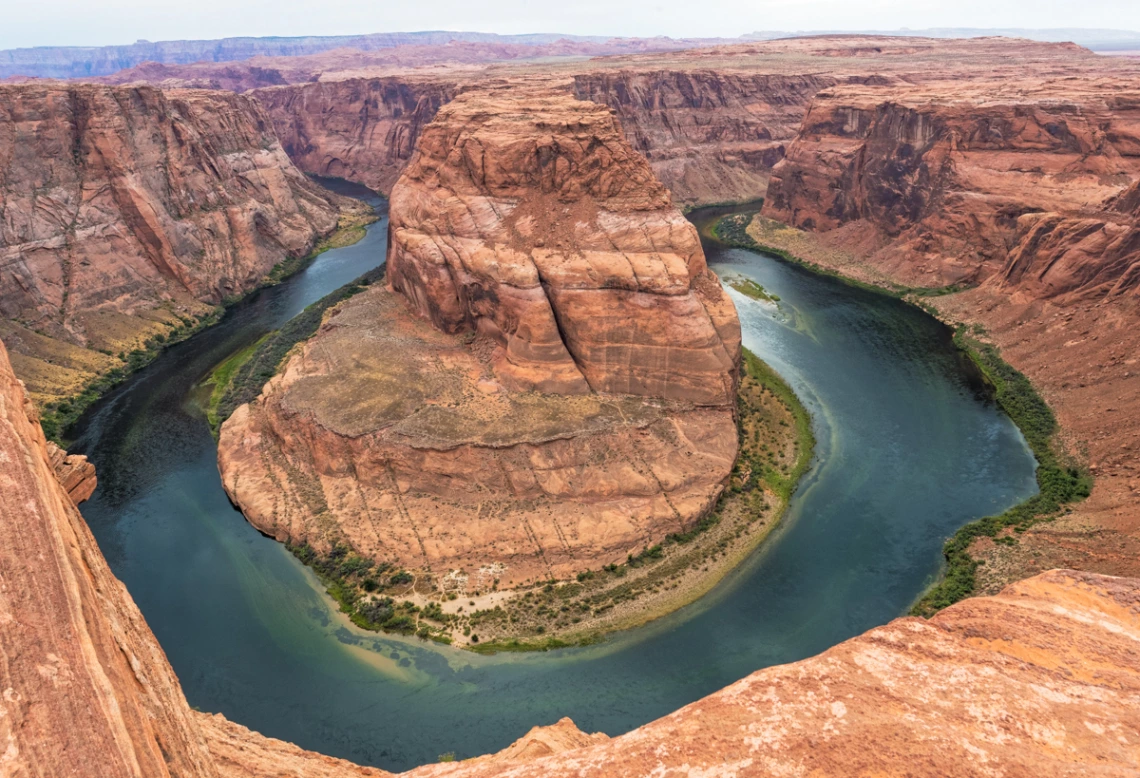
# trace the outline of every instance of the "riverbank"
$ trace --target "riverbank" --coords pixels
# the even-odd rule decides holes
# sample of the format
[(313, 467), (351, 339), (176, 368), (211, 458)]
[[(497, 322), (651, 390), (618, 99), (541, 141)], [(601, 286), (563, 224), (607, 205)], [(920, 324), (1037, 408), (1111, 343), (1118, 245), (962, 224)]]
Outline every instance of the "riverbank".
[[(340, 197), (341, 212), (337, 227), (329, 234), (319, 239), (306, 254), (286, 258), (273, 267), (258, 284), (241, 295), (228, 298), (220, 305), (210, 306), (200, 303), (196, 306), (203, 311), (192, 315), (176, 315), (173, 311), (166, 317), (145, 319), (144, 341), (129, 351), (120, 351), (116, 356), (109, 352), (105, 356), (109, 358), (88, 380), (80, 391), (43, 404), (39, 408), (41, 423), (48, 438), (62, 447), (68, 447), (67, 431), (86, 410), (108, 392), (151, 363), (169, 347), (182, 342), (218, 323), (229, 308), (261, 289), (278, 284), (304, 270), (321, 254), (331, 249), (351, 245), (363, 238), (366, 226), (378, 218), (373, 209), (365, 203)], [(158, 331), (153, 331), (155, 321), (162, 325)], [(162, 305), (158, 310), (167, 310)]]
[[(798, 481), (810, 463), (814, 444), (809, 415), (786, 383), (756, 356), (746, 352), (743, 378), (738, 397), (739, 456), (724, 493), (707, 514), (653, 545), (629, 554), (625, 561), (579, 572), (569, 580), (545, 580), (523, 588), (500, 589), (495, 570), (447, 574), (405, 570), (366, 558), (342, 538), (321, 551), (306, 543), (285, 543), (294, 556), (312, 568), (343, 612), (361, 629), (418, 636), (484, 653), (540, 650), (593, 643), (610, 633), (639, 626), (689, 604), (709, 591), (756, 548), (780, 521)], [(221, 423), (236, 406), (254, 399), (294, 345), (313, 334), (328, 310), (376, 279), (367, 278), (344, 287), (313, 304), (284, 327), (219, 366), (213, 374), (229, 376), (227, 387), (210, 418)]]
[[(969, 326), (942, 313), (927, 298), (947, 296), (966, 291), (968, 287), (954, 286), (936, 289), (906, 287), (893, 282), (859, 261), (854, 253), (812, 242), (813, 234), (790, 228), (753, 213), (724, 216), (709, 227), (712, 235), (730, 245), (771, 255), (860, 288), (894, 297), (920, 308), (954, 329), (954, 343), (982, 373), (996, 401), (1023, 434), (1037, 462), (1038, 494), (1003, 512), (968, 523), (947, 540), (943, 548), (945, 565), (941, 574), (914, 603), (911, 613), (928, 617), (951, 604), (978, 593), (978, 572), (983, 562), (970, 552), (980, 539), (991, 539), (995, 545), (1015, 546), (1019, 536), (1035, 524), (1059, 518), (1071, 504), (1089, 497), (1093, 479), (1087, 466), (1065, 448), (1054, 413), (1029, 379), (1003, 359), (997, 346), (985, 340), (985, 329), (978, 325)], [(795, 252), (800, 252), (819, 260), (814, 262)], [(856, 276), (847, 276), (844, 271), (855, 271)]]

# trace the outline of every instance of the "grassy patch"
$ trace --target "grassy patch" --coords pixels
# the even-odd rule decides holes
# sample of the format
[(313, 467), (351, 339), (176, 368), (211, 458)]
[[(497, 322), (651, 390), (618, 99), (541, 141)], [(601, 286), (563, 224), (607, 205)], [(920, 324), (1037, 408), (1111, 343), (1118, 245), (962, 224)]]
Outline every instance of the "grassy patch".
[(157, 334), (148, 339), (143, 347), (119, 355), (122, 364), (93, 378), (79, 393), (63, 399), (45, 404), (40, 410), (40, 420), (46, 437), (63, 447), (67, 448), (66, 432), (90, 406), (106, 393), (156, 359), (166, 347), (182, 341), (219, 321), (225, 310), (219, 307), (197, 320), (187, 320), (165, 335)]
[(211, 387), (211, 393), (205, 408), (207, 419), (212, 432), (216, 435), (221, 421), (218, 417), (218, 408), (230, 387), (234, 375), (243, 364), (250, 359), (260, 346), (270, 335), (265, 335), (257, 341), (234, 353), (212, 370), (203, 384)]
[(760, 284), (751, 279), (743, 278), (735, 278), (729, 281), (729, 285), (735, 290), (753, 299), (771, 302), (777, 302), (781, 299), (776, 295), (770, 293)]
[(995, 347), (971, 337), (964, 327), (955, 333), (955, 342), (979, 368), (993, 389), (997, 402), (1022, 432), (1038, 463), (1036, 477), (1040, 493), (998, 515), (990, 516), (965, 525), (946, 542), (943, 550), (947, 567), (941, 580), (927, 591), (911, 611), (914, 615), (928, 616), (973, 594), (976, 588), (976, 572), (980, 563), (969, 554), (968, 549), (975, 539), (984, 536), (992, 538), (1008, 527), (1019, 533), (1036, 523), (1054, 518), (1069, 504), (1086, 498), (1091, 491), (1092, 479), (1087, 470), (1069, 459), (1056, 439), (1057, 425), (1054, 414), (1032, 385), (1028, 378), (1004, 361)]

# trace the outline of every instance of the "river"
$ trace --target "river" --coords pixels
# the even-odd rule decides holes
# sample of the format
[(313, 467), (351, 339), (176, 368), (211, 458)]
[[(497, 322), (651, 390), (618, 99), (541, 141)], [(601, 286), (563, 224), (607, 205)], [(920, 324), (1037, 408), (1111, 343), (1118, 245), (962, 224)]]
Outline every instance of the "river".
[(255, 531), (228, 501), (218, 477), (215, 446), (195, 399), (195, 387), (216, 363), (292, 317), (311, 302), (384, 261), (387, 219), (382, 217), (359, 244), (323, 253), (308, 269), (284, 283), (258, 292), (229, 311), (221, 323), (172, 348), (94, 407), (75, 427), (76, 450), (86, 453), (98, 468), (99, 488), (82, 510), (112, 568), (131, 592), (178, 674), (191, 705), (309, 749), (392, 770), (403, 770), (453, 751), (459, 759), (500, 749), (531, 728), (569, 715), (582, 729), (617, 735), (715, 691), (761, 667), (802, 659), (902, 614), (939, 570), (942, 541), (967, 521), (1001, 510), (1035, 493), (1034, 462), (1019, 432), (985, 395), (977, 375), (953, 347), (947, 329), (917, 309), (769, 257), (708, 243), (705, 247), (714, 270), (748, 276), (782, 299), (776, 307), (731, 292), (740, 312), (745, 344), (787, 378), (812, 413), (817, 440), (816, 463), (798, 490), (782, 525), (753, 557), (703, 600), (664, 619), (591, 647), (540, 654), (479, 656), (419, 641), (365, 633), (343, 620), (312, 575), (279, 544)]

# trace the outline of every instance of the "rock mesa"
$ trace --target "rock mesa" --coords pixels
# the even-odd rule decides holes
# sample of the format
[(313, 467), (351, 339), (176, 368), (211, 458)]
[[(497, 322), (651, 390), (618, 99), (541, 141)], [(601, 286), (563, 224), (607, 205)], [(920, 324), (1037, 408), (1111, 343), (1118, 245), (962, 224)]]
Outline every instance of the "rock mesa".
[(333, 310), (318, 334), (285, 364), (256, 403), (238, 409), (222, 428), (218, 457), (226, 488), (254, 525), (279, 539), (327, 550), (344, 541), (368, 558), (435, 573), (496, 578), (504, 586), (561, 577), (623, 559), (685, 527), (711, 509), (732, 468), (738, 446), (733, 411), (739, 374), (740, 330), (733, 305), (705, 264), (696, 231), (671, 204), (669, 194), (626, 142), (608, 109), (547, 88), (515, 86), (463, 94), (441, 110), (392, 195), (387, 289), (372, 288)]

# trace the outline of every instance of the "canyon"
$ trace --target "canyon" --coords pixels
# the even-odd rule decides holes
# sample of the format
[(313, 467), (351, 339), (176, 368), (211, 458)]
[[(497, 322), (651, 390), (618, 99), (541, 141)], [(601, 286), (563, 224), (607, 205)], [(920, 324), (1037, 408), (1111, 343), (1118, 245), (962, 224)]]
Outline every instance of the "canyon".
[(95, 378), (126, 366), (129, 354), (188, 331), (216, 314), (218, 304), (254, 289), (282, 259), (302, 256), (337, 226), (340, 208), (354, 207), (317, 187), (294, 167), (277, 141), (267, 116), (255, 102), (232, 93), (39, 84), (0, 88), (0, 332), (34, 398), (41, 404), (78, 394)]
[[(414, 769), (410, 776), (729, 774), (746, 775), (803, 769), (804, 765), (827, 771), (872, 768), (926, 775), (1032, 771), (1044, 774), (1132, 775), (1140, 752), (1140, 708), (1138, 580), (1058, 570), (1010, 586), (998, 596), (970, 599), (930, 619), (902, 618), (801, 663), (757, 672), (734, 685), (625, 736), (584, 735), (568, 721), (532, 731), (499, 755)], [(75, 774), (96, 760), (105, 776), (386, 776), (391, 774), (315, 754), (250, 731), (221, 717), (191, 710), (161, 649), (123, 585), (115, 579), (71, 499), (57, 479), (33, 407), (0, 345), (0, 476), (7, 498), (0, 514), (0, 557), (6, 577), (0, 598), (0, 688), (0, 742), (4, 743), (0, 764), (10, 775)]]
[(386, 289), (374, 286), (328, 312), (322, 330), (286, 362), (255, 403), (238, 408), (220, 430), (219, 464), (226, 490), (256, 527), (294, 546), (307, 545), (323, 556), (345, 545), (366, 559), (432, 581), (415, 592), (471, 594), (570, 579), (617, 564), (693, 526), (712, 511), (729, 478), (738, 450), (734, 409), (740, 378), (740, 327), (733, 304), (705, 263), (697, 232), (681, 215), (643, 157), (628, 145), (608, 109), (546, 86), (523, 82), (467, 91), (445, 106), (421, 134), (416, 155), (391, 192)]
[[(251, 405), (226, 424), (220, 454), (227, 489), (265, 532), (328, 550), (343, 536), (384, 560), (408, 547), (439, 566), (487, 567), (471, 540), (446, 534), (484, 508), (445, 512), (428, 496), (420, 508), (438, 521), (429, 542), (392, 520), (401, 535), (383, 538), (360, 505), (379, 504), (397, 516), (407, 483), (455, 501), (533, 485), (534, 461), (502, 464), (499, 448), (517, 439), (470, 440), (470, 420), (533, 424), (551, 413), (526, 390), (557, 391), (577, 428), (523, 432), (548, 473), (563, 466), (559, 506), (635, 490), (647, 520), (582, 551), (562, 537), (556, 518), (536, 541), (524, 527), (498, 557), (511, 560), (501, 583), (565, 574), (645, 546), (677, 527), (674, 501), (697, 517), (726, 483), (737, 446), (731, 412), (738, 346), (666, 188), (680, 205), (766, 197), (749, 231), (761, 243), (897, 293), (918, 292), (943, 320), (969, 327), (1027, 374), (1056, 410), (1068, 454), (1097, 476), (1091, 497), (1054, 521), (971, 546), (983, 594), (926, 619), (900, 619), (797, 664), (768, 669), (620, 738), (581, 734), (567, 722), (533, 732), (500, 756), (422, 767), (415, 775), (754, 774), (811, 769), (830, 772), (1133, 774), (1137, 753), (1140, 521), (1135, 453), (1140, 426), (1136, 370), (1140, 128), (1135, 62), (1100, 59), (1070, 44), (842, 37), (806, 39), (548, 64), (486, 62), (500, 54), (423, 52), (423, 60), (338, 53), (290, 74), (144, 67), (122, 78), (225, 87), (239, 92), (48, 84), (0, 87), (4, 102), (3, 213), (3, 337), (21, 386), (0, 346), (0, 471), (5, 483), (2, 556), (0, 767), (20, 776), (46, 764), (66, 773), (97, 757), (111, 775), (385, 775), (260, 736), (222, 718), (191, 711), (151, 631), (109, 568), (74, 506), (94, 490), (94, 469), (45, 442), (32, 406), (65, 397), (148, 341), (208, 316), (217, 302), (255, 287), (281, 258), (302, 255), (336, 226), (341, 204), (300, 172), (358, 180), (393, 195), (391, 289), (372, 288), (340, 307)], [(655, 380), (652, 342), (608, 358), (612, 322), (558, 301), (662, 296), (705, 308), (710, 326), (678, 330), (703, 344), (681, 383)], [(556, 154), (537, 153), (489, 117), (510, 114), (480, 91), (493, 81), (538, 89), (533, 110), (604, 128), (605, 164), (559, 134)], [(463, 390), (432, 407), (434, 425), (406, 424), (388, 441), (367, 427), (410, 419), (364, 390), (380, 377), (401, 391), (431, 387), (435, 377), (377, 353), (435, 351)], [(580, 219), (635, 242), (647, 231), (675, 251), (646, 277), (636, 261), (568, 260), (558, 249), (581, 245)], [(653, 218), (640, 232), (564, 205), (585, 193)], [(588, 492), (577, 479), (592, 468), (595, 443), (628, 467)], [(523, 190), (543, 193), (534, 209), (502, 207)], [(497, 468), (504, 477), (488, 484), (470, 474)], [(609, 107), (582, 111), (571, 96)], [(610, 390), (638, 399), (601, 403)], [(351, 362), (359, 382), (336, 380)], [(377, 495), (352, 492), (372, 477)], [(543, 561), (531, 548), (564, 550)], [(378, 450), (398, 471), (375, 466)], [(525, 138), (553, 133), (528, 124)], [(528, 261), (499, 263), (500, 250)]]

